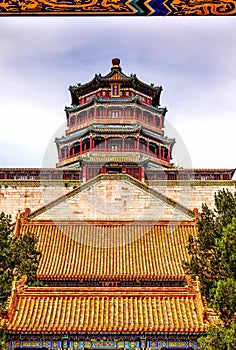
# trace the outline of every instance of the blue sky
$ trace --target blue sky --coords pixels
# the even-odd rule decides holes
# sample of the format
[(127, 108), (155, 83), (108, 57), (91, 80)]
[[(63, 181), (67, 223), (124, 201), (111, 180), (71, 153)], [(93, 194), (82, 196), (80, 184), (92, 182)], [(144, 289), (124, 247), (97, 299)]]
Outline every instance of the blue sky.
[(55, 166), (56, 158), (56, 148), (52, 140), (57, 136), (61, 136), (65, 127), (64, 105), (70, 105), (69, 85), (86, 82), (92, 79), (95, 73), (107, 74), (110, 70), (112, 57), (120, 57), (123, 71), (127, 74), (136, 73), (138, 78), (145, 82), (163, 86), (161, 105), (168, 108), (166, 119), (166, 134), (171, 137), (175, 137), (177, 142), (174, 148), (174, 160), (180, 166), (192, 166), (198, 168), (236, 168), (235, 144), (236, 108), (235, 104), (236, 86), (236, 23), (233, 17), (181, 17), (164, 18), (86, 17), (18, 17), (2, 18), (0, 22), (0, 111), (1, 115), (0, 142), (0, 167), (28, 167)]

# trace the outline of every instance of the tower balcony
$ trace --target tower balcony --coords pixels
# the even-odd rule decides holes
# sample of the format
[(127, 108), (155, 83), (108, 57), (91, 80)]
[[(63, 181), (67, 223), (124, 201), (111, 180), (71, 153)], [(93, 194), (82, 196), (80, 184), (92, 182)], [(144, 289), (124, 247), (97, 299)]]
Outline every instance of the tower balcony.
[(91, 114), (89, 110), (72, 115), (68, 120), (68, 128), (66, 131), (66, 135), (68, 135), (89, 126), (93, 124), (108, 125), (139, 125), (152, 131), (160, 135), (164, 135), (163, 127), (163, 123), (162, 116), (158, 116), (152, 113), (145, 111), (145, 109), (140, 109), (136, 110), (135, 108), (128, 114), (122, 111), (122, 109), (118, 110), (111, 110), (111, 112), (107, 111), (102, 114), (98, 113), (94, 110)]
[(146, 148), (134, 150), (128, 149), (115, 149), (111, 147), (108, 147), (103, 149), (96, 148), (84, 150), (81, 151), (68, 156), (65, 158), (60, 158), (58, 164), (57, 162), (56, 167), (60, 168), (61, 167), (65, 167), (78, 161), (81, 159), (89, 159), (93, 161), (104, 163), (111, 161), (118, 162), (139, 162), (143, 156), (147, 156), (151, 160), (156, 163), (164, 167), (170, 168), (172, 166), (169, 161), (169, 152), (167, 155), (163, 152), (159, 156), (155, 154), (152, 150)]

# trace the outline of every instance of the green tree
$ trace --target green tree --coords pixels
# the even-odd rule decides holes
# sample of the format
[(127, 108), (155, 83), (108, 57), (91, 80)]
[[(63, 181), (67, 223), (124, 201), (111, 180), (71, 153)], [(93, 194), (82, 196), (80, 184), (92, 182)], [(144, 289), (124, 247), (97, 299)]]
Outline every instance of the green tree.
[(11, 284), (13, 279), (13, 275), (14, 263), (12, 257), (12, 238), (13, 226), (11, 222), (11, 218), (2, 213), (0, 215), (0, 248), (1, 246), (0, 253), (0, 314), (2, 313), (5, 307), (6, 301), (10, 293)]
[(230, 350), (236, 349), (235, 341), (236, 337), (236, 327), (234, 317), (236, 310), (236, 208), (236, 193), (233, 194), (227, 190), (223, 190), (215, 194), (215, 209), (211, 211), (205, 203), (202, 207), (202, 212), (201, 217), (198, 222), (198, 238), (190, 236), (189, 241), (189, 246), (190, 262), (186, 263), (186, 271), (193, 277), (199, 276), (201, 282), (203, 295), (205, 296), (209, 306), (214, 308), (217, 312), (222, 322), (222, 326), (211, 328), (206, 331), (206, 335), (199, 340), (202, 349), (211, 350)]
[(12, 224), (11, 217), (2, 213), (0, 215), (0, 290), (0, 343), (2, 348), (4, 348), (5, 336), (4, 327), (1, 326), (1, 320), (6, 312), (6, 305), (9, 295), (10, 297), (12, 283), (15, 276), (19, 279), (25, 274), (27, 277), (27, 282), (29, 286), (38, 285), (42, 285), (37, 279), (36, 274), (39, 262), (40, 253), (37, 249), (37, 239), (31, 234), (24, 235), (17, 238), (13, 237), (13, 233), (14, 225)]

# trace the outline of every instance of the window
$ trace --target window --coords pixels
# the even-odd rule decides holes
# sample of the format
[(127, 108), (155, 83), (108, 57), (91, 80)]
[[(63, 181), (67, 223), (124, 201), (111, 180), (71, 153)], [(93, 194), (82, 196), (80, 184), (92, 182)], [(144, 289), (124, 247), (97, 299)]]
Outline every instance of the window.
[(119, 111), (112, 111), (111, 116), (113, 118), (119, 118)]
[(120, 96), (120, 84), (112, 84), (111, 87), (111, 95), (114, 96), (118, 96), (116, 97)]
[(125, 117), (132, 117), (133, 115), (133, 108), (131, 107), (127, 107), (125, 110)]
[(25, 174), (20, 174), (19, 177), (20, 180), (27, 180), (27, 175)]
[(159, 127), (160, 127), (160, 118), (159, 117), (155, 115), (156, 126)]
[(213, 174), (213, 179), (216, 180), (220, 180), (221, 178), (220, 174)]

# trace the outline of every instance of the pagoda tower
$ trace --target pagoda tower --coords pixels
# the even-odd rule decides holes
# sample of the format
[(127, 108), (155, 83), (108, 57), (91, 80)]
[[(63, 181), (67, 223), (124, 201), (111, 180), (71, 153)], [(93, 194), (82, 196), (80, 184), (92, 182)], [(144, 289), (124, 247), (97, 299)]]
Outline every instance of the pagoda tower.
[(118, 58), (113, 58), (111, 70), (106, 76), (97, 75), (88, 83), (69, 87), (72, 102), (71, 106), (65, 108), (67, 121), (66, 135), (55, 140), (58, 149), (59, 157), (58, 167), (79, 168), (83, 175), (83, 181), (85, 182), (102, 173), (126, 173), (143, 182), (145, 178), (145, 171), (160, 168), (171, 168), (171, 154), (175, 140), (164, 136), (164, 120), (167, 109), (160, 107), (161, 86), (148, 85), (139, 80), (134, 73), (128, 76), (123, 73)]

